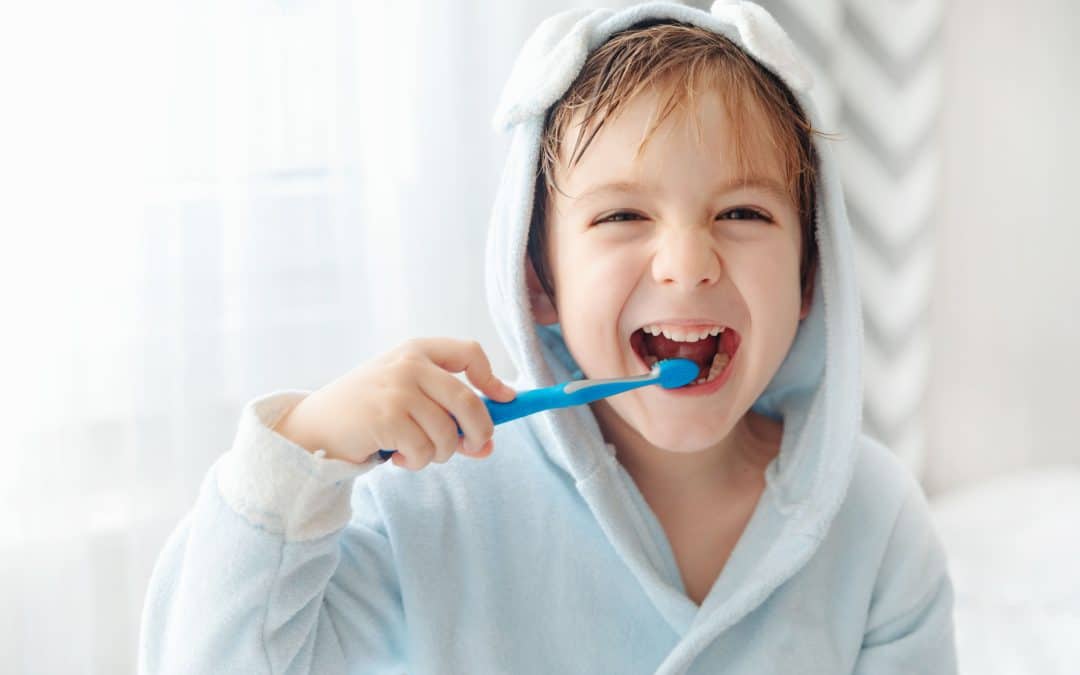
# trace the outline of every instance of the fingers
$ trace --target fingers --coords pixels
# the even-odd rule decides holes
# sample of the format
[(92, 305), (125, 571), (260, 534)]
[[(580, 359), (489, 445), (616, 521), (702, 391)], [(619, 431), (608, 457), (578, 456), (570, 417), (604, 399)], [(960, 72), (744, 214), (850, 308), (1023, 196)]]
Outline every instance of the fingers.
[(448, 412), (429, 400), (425, 399), (426, 403), (416, 404), (410, 413), (406, 440), (399, 444), (400, 448), (389, 458), (392, 464), (413, 471), (419, 471), (431, 463), (446, 463), (457, 451), (479, 460), (490, 455), (493, 448), (493, 440), (489, 439), (480, 452), (472, 453), (465, 451), (462, 445), (464, 439), (459, 436), (456, 425)]
[(489, 412), (478, 395), (466, 385), (454, 377), (442, 373), (442, 377), (435, 376), (418, 378), (422, 392), (441, 406), (456, 419), (464, 435), (464, 451), (474, 454), (478, 454), (486, 441), (492, 437), (494, 430), (494, 425)]
[[(489, 360), (477, 341), (439, 338), (415, 338), (406, 342), (388, 364), (394, 374), (390, 381), (401, 381), (401, 401), (389, 400), (393, 396), (386, 390), (379, 398), (379, 405), (390, 412), (391, 418), (383, 427), (400, 430), (394, 440), (398, 451), (390, 458), (394, 465), (416, 471), (433, 462), (444, 463), (457, 451), (475, 458), (487, 457), (493, 449), (494, 424), (481, 396), (462, 381), (449, 374), (464, 371), (469, 382), (491, 400), (506, 402), (514, 399), (517, 393), (493, 374)], [(389, 447), (380, 442), (378, 447)]]
[(476, 340), (463, 340), (451, 338), (419, 338), (415, 341), (433, 363), (450, 372), (465, 372), (467, 380), (489, 398), (501, 402), (508, 402), (516, 396), (516, 392), (494, 375), (490, 362), (481, 345)]
[(420, 396), (420, 401), (414, 405), (410, 412), (412, 417), (422, 428), (433, 447), (433, 452), (426, 460), (437, 463), (444, 463), (450, 459), (454, 453), (462, 448), (462, 439), (459, 435), (457, 427), (449, 412), (429, 398)]
[(436, 449), (428, 434), (420, 423), (419, 424), (411, 414), (406, 413), (406, 418), (395, 425), (400, 441), (393, 444), (398, 446), (397, 451), (391, 456), (390, 461), (397, 466), (415, 471), (419, 470), (430, 463)]

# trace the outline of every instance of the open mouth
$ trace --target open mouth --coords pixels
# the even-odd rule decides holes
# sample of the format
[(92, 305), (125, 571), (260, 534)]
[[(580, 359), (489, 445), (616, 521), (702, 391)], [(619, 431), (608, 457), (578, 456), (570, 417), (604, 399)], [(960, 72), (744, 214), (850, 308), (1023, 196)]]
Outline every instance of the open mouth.
[(631, 334), (630, 342), (633, 350), (647, 369), (651, 369), (658, 361), (671, 358), (684, 358), (694, 361), (702, 374), (690, 386), (708, 384), (721, 375), (738, 350), (740, 338), (737, 332), (729, 328), (722, 328), (717, 335), (704, 335), (697, 339), (692, 336), (648, 333), (643, 327)]

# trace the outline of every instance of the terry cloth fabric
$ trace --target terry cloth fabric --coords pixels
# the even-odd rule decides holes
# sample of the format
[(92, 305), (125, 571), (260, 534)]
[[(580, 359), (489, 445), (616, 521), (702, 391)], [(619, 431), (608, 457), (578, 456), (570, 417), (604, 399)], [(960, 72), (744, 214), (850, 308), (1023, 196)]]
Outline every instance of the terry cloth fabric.
[[(373, 460), (359, 466), (311, 454), (271, 430), (280, 415), (307, 392), (279, 390), (247, 404), (233, 446), (210, 468), (192, 511), (180, 522), (159, 556), (146, 596), (138, 661), (142, 673), (649, 673), (953, 674), (953, 589), (925, 499), (915, 479), (887, 450), (860, 432), (861, 325), (850, 229), (832, 150), (815, 138), (821, 162), (817, 220), (820, 261), (812, 307), (789, 353), (753, 409), (785, 422), (780, 452), (767, 469), (765, 490), (719, 577), (699, 607), (688, 597), (669, 541), (659, 521), (601, 433), (589, 406), (545, 412), (495, 427), (496, 451), (483, 461), (460, 457), (413, 472)], [(486, 285), (490, 311), (519, 375), (512, 385), (521, 391), (582, 376), (557, 326), (535, 323), (527, 298), (524, 263), (544, 113), (568, 88), (589, 53), (614, 33), (645, 19), (665, 18), (690, 23), (725, 35), (788, 83), (817, 129), (823, 125), (808, 92), (812, 83), (784, 32), (762, 8), (750, 2), (717, 2), (710, 13), (671, 3), (649, 3), (622, 10), (586, 9), (562, 12), (539, 25), (517, 59), (495, 117), (496, 128), (511, 134), (508, 155), (493, 211), (487, 249)]]

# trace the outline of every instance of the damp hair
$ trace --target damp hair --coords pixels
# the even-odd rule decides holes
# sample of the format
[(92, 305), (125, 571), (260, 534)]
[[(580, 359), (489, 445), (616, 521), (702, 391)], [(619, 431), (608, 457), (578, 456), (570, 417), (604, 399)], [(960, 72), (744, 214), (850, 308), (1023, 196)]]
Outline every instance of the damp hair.
[(646, 88), (656, 88), (661, 94), (659, 111), (637, 148), (638, 155), (667, 116), (679, 108), (694, 110), (696, 93), (709, 86), (720, 94), (733, 127), (733, 158), (743, 177), (754, 173), (760, 160), (747, 148), (771, 146), (779, 159), (787, 194), (798, 209), (801, 232), (800, 286), (804, 293), (819, 256), (815, 232), (818, 157), (811, 137), (830, 135), (812, 127), (796, 97), (782, 81), (724, 36), (693, 25), (667, 20), (644, 21), (615, 34), (589, 55), (579, 74), (562, 97), (547, 110), (541, 140), (527, 250), (543, 289), (553, 301), (555, 289), (547, 256), (547, 212), (554, 191), (560, 191), (555, 179), (557, 167), (564, 160), (561, 150), (576, 126), (576, 135), (565, 162), (567, 169), (575, 166), (605, 123)]

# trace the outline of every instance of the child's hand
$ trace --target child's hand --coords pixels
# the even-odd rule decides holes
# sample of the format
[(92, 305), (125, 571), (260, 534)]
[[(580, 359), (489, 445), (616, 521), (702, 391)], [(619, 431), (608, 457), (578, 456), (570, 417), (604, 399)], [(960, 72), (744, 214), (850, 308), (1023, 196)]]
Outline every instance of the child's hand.
[[(468, 380), (490, 399), (508, 403), (517, 393), (493, 374), (489, 360), (478, 342), (447, 338), (414, 338), (335, 380), (304, 398), (275, 425), (274, 430), (311, 451), (324, 448), (328, 457), (362, 464), (379, 449), (397, 450), (390, 460), (398, 466), (416, 471), (432, 462), (445, 463), (457, 450), (475, 458), (487, 457), (493, 449), (493, 422), (479, 395), (450, 373), (465, 371)], [(452, 414), (465, 435), (459, 437)]]

